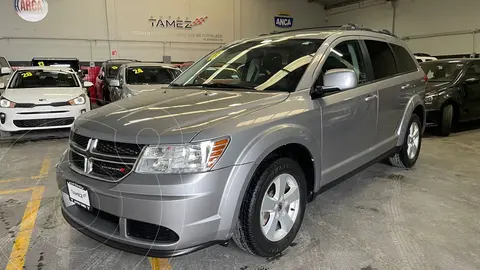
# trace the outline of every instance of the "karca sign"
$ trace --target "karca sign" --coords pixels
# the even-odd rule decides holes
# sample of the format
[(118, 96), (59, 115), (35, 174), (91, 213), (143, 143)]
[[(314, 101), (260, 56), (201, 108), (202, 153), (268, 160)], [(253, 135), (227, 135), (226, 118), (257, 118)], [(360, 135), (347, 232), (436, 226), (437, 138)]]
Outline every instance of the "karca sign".
[(27, 21), (32, 22), (37, 22), (43, 20), (47, 16), (48, 12), (48, 5), (47, 0), (14, 0), (14, 6), (17, 13), (21, 18)]
[(289, 16), (291, 15), (287, 13), (279, 13), (277, 17), (276, 15), (274, 18), (275, 25), (276, 27), (285, 28), (289, 28), (293, 26), (293, 17)]
[(209, 16), (199, 17), (193, 20), (189, 20), (188, 18), (182, 19), (179, 17), (175, 18), (177, 19), (172, 19), (172, 17), (168, 17), (168, 19), (164, 19), (163, 17), (156, 18), (152, 17), (150, 17), (149, 21), (152, 27), (165, 28), (189, 29), (203, 24), (207, 21), (208, 17)]

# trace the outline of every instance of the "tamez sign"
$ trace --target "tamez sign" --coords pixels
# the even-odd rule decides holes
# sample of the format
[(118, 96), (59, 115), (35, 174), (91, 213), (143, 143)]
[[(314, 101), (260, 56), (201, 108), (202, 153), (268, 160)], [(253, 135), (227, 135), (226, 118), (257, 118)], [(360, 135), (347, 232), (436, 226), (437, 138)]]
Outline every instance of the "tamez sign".
[(17, 13), (21, 18), (27, 21), (32, 22), (37, 22), (43, 20), (47, 16), (48, 12), (48, 5), (47, 0), (14, 0), (14, 6)]
[(156, 18), (155, 19), (152, 15), (149, 20), (149, 23), (150, 21), (152, 27), (165, 28), (189, 29), (201, 25), (207, 21), (208, 17), (209, 16), (199, 17), (198, 17), (192, 20), (187, 19), (189, 18), (182, 19), (178, 17), (174, 20), (170, 15), (167, 20), (162, 17)]
[(274, 18), (274, 22), (276, 27), (285, 28), (289, 28), (293, 26), (293, 17), (289, 16), (291, 15), (287, 13), (279, 13), (277, 17), (276, 15)]

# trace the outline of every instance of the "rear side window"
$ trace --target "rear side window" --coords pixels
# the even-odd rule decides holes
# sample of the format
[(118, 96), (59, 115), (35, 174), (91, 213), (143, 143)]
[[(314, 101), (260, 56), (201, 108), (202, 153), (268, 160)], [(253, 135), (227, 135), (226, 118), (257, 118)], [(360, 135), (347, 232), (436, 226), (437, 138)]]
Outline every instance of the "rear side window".
[(393, 76), (397, 74), (397, 69), (394, 56), (388, 44), (384, 42), (378, 41), (369, 40), (365, 40), (366, 45), (369, 53), (373, 68), (375, 79), (376, 80), (384, 78)]
[[(413, 59), (410, 55), (410, 54), (404, 47), (393, 44), (390, 44), (391, 47), (396, 57), (398, 72), (401, 73), (406, 73), (413, 72), (417, 70), (417, 67)], [(428, 61), (428, 59), (425, 60)]]

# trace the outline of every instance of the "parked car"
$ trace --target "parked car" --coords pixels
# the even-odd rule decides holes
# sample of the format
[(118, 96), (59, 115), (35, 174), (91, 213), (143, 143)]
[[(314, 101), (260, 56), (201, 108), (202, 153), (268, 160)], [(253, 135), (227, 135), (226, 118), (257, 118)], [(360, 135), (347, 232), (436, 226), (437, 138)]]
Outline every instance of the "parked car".
[[(184, 72), (163, 91), (153, 91), (116, 102), (86, 114), (73, 124), (69, 148), (60, 159), (57, 168), (57, 182), (63, 198), (62, 212), (67, 222), (85, 234), (111, 246), (146, 256), (172, 256), (185, 254), (217, 243), (226, 244), (231, 237), (241, 249), (257, 255), (268, 257), (276, 255), (291, 246), (302, 223), (307, 201), (311, 201), (329, 183), (349, 176), (385, 157), (395, 166), (411, 168), (415, 164), (420, 152), (425, 115), (424, 102), (424, 73), (403, 41), (388, 33), (346, 26), (340, 30), (333, 28), (298, 30), (257, 37), (226, 45), (201, 59)], [(242, 70), (237, 80), (216, 80), (223, 68), (237, 68)], [(219, 67), (213, 74), (210, 67)]]
[(140, 62), (138, 63), (133, 63), (125, 64), (120, 67), (116, 78), (110, 81), (110, 98), (111, 102), (150, 91), (154, 91), (166, 87), (181, 73), (180, 69), (168, 64), (152, 63)]
[(463, 58), (463, 59), (440, 60), (431, 62), (423, 63), (421, 65), (428, 78), (425, 102), (427, 110), (427, 124), (430, 126), (436, 126), (438, 134), (444, 136), (448, 136), (452, 131), (452, 129), (457, 123), (471, 120), (480, 119), (480, 59)]
[[(2, 83), (5, 85), (8, 81), (12, 72), (12, 69), (9, 63), (5, 57), (0, 57), (0, 83)], [(0, 95), (3, 91), (3, 89), (0, 89)]]
[(0, 99), (0, 132), (3, 137), (7, 137), (13, 132), (31, 130), (38, 130), (64, 128), (70, 128), (76, 118), (90, 110), (90, 104), (87, 100), (85, 88), (89, 87), (94, 84), (87, 82), (83, 84), (75, 72), (69, 68), (53, 67), (42, 66), (44, 67), (35, 67), (21, 68), (15, 71), (6, 86), (0, 82), (0, 88), (6, 88)]
[(420, 63), (432, 61), (439, 60), (435, 57), (432, 57), (431, 55), (424, 53), (418, 53), (414, 54), (417, 61)]
[(110, 95), (109, 91), (110, 85), (110, 81), (114, 79), (117, 76), (119, 67), (124, 64), (134, 62), (138, 62), (137, 60), (127, 59), (113, 59), (104, 62), (101, 67), (100, 71), (96, 79), (95, 88), (96, 92), (97, 104), (102, 105), (106, 104), (110, 102)]

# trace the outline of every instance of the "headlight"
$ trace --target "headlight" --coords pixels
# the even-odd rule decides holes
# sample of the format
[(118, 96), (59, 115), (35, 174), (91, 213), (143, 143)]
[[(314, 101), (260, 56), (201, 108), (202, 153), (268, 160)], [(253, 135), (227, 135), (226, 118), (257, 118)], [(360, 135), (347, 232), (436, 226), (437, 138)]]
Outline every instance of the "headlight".
[(425, 104), (432, 104), (433, 102), (434, 97), (432, 96), (426, 96), (425, 99)]
[(148, 146), (144, 151), (142, 156), (139, 161), (135, 170), (138, 173), (157, 173), (168, 174), (189, 173), (204, 172), (212, 169), (224, 152), (228, 145), (230, 140), (229, 138), (224, 138), (216, 140), (195, 143), (178, 145), (170, 145)]
[(82, 95), (76, 98), (72, 99), (68, 101), (70, 104), (71, 105), (80, 105), (85, 104), (86, 100), (85, 96), (83, 93)]
[(14, 108), (16, 103), (3, 98), (1, 99), (0, 100), (0, 107), (5, 108)]

